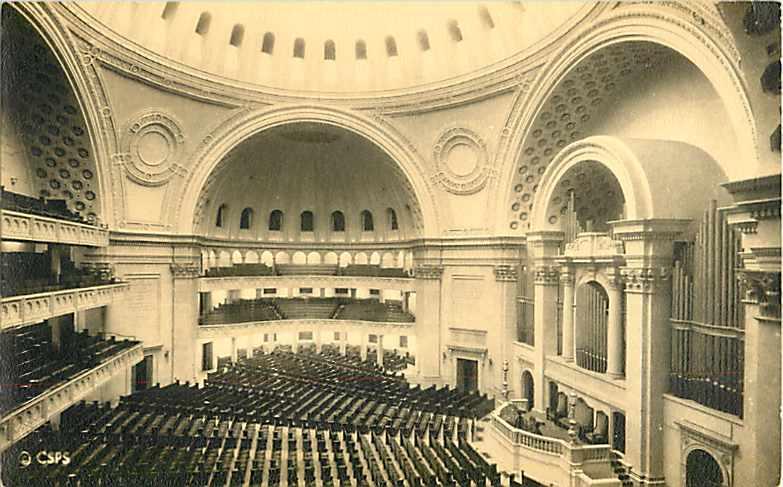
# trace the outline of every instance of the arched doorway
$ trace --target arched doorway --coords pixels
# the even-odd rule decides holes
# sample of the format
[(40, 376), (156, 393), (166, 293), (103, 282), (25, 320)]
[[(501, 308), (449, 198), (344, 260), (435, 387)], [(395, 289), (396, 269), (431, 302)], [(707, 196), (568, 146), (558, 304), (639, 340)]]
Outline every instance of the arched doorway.
[(719, 465), (712, 455), (701, 449), (696, 449), (689, 453), (686, 462), (686, 487), (721, 487), (723, 484), (723, 475)]
[(529, 410), (533, 407), (534, 403), (534, 380), (532, 375), (529, 370), (525, 370), (522, 374), (522, 397), (527, 400), (527, 410)]
[(576, 293), (575, 354), (577, 365), (590, 371), (605, 373), (607, 369), (607, 332), (609, 301), (608, 294), (602, 285), (595, 281), (590, 281), (579, 286)]

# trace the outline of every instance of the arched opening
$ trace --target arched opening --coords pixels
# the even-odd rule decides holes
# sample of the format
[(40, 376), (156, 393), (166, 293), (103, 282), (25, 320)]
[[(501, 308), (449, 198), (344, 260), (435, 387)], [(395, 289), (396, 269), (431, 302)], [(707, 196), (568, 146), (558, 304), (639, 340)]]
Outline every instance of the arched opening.
[(527, 400), (527, 410), (529, 411), (534, 405), (534, 380), (532, 375), (529, 370), (525, 370), (522, 374), (522, 397)]
[(397, 215), (395, 210), (391, 208), (387, 208), (387, 212), (388, 228), (393, 231), (399, 230), (399, 223), (398, 225)]
[(625, 415), (620, 412), (613, 412), (612, 415), (612, 448), (621, 452), (625, 452)]
[(216, 215), (215, 224), (216, 227), (221, 228), (224, 226), (226, 215), (227, 209), (227, 205), (223, 204), (218, 207)]
[(164, 20), (173, 20), (174, 16), (176, 13), (180, 2), (166, 2), (165, 6), (160, 17)]
[(298, 58), (303, 59), (305, 56), (305, 42), (303, 38), (298, 38), (294, 40), (293, 57)]
[(367, 48), (365, 40), (357, 40), (355, 44), (355, 58), (358, 60), (367, 60)]
[(0, 86), (0, 124), (2, 128), (2, 170), (0, 174), (5, 209), (19, 211), (39, 207), (49, 216), (95, 225), (101, 215), (101, 205), (112, 199), (103, 197), (95, 147), (90, 137), (90, 125), (97, 129), (96, 118), (88, 119), (89, 112), (84, 112), (72, 80), (78, 79), (79, 75), (68, 76), (58, 58), (36, 29), (12, 5), (4, 5), (2, 9), (0, 40), (3, 74)]
[(609, 299), (606, 291), (597, 281), (590, 281), (579, 286), (576, 293), (575, 356), (577, 365), (588, 370), (605, 374), (607, 367), (607, 352)]
[(240, 220), (240, 229), (250, 229), (252, 225), (253, 211), (250, 207), (243, 209), (241, 213)]
[(331, 215), (331, 227), (333, 232), (345, 232), (345, 219), (344, 214), (340, 211), (334, 211)]
[(199, 18), (196, 26), (195, 31), (198, 35), (205, 36), (208, 32), (210, 27), (211, 19), (211, 14), (208, 12), (202, 12)]
[(232, 29), (230, 40), (230, 45), (236, 47), (240, 47), (243, 41), (244, 37), (245, 29), (243, 25), (237, 23)]
[(689, 453), (686, 462), (686, 487), (719, 487), (723, 486), (723, 475), (720, 466), (713, 456), (704, 450), (700, 449), (695, 449)]
[(274, 34), (270, 32), (266, 32), (263, 37), (262, 42), (262, 49), (261, 47), (262, 52), (267, 54), (272, 55), (274, 50), (275, 38)]
[(306, 210), (301, 213), (300, 218), (300, 231), (305, 232), (314, 232), (314, 216), (312, 211)]
[(479, 16), (482, 24), (486, 29), (494, 29), (495, 25), (490, 13), (486, 6), (482, 5), (478, 7)]
[(372, 213), (368, 210), (363, 210), (360, 215), (362, 230), (366, 232), (374, 231), (374, 226), (373, 217)]
[(452, 41), (457, 42), (461, 42), (463, 39), (462, 33), (457, 21), (455, 20), (451, 20), (447, 23), (449, 35)]
[(428, 35), (426, 31), (421, 30), (417, 33), (417, 37), (419, 48), (423, 51), (430, 51), (430, 44)]
[(387, 57), (394, 57), (398, 56), (398, 51), (396, 41), (393, 36), (386, 36), (385, 42)]
[(334, 41), (330, 40), (327, 40), (324, 45), (324, 60), (329, 60), (333, 61), (336, 60), (336, 49)]
[(281, 231), (283, 226), (283, 211), (275, 209), (271, 212), (269, 218), (268, 231)]

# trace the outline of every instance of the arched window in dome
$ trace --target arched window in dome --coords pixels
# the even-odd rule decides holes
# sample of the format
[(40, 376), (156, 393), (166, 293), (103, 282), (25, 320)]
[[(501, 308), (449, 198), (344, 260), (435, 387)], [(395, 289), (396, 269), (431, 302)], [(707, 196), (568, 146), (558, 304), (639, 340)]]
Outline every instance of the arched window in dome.
[(451, 38), (454, 42), (461, 42), (463, 39), (461, 31), (456, 20), (450, 20), (448, 23), (448, 28), (449, 34)]
[(218, 207), (218, 208), (216, 216), (215, 225), (217, 227), (222, 228), (224, 225), (227, 209), (227, 205), (223, 204)]
[(274, 33), (268, 32), (264, 34), (262, 42), (262, 46), (261, 51), (272, 56), (274, 49), (275, 38)]
[(430, 51), (430, 44), (428, 35), (426, 31), (421, 30), (417, 33), (417, 37), (419, 48), (423, 51)]
[(355, 46), (355, 56), (357, 60), (367, 60), (367, 48), (366, 44), (364, 40), (357, 40)]
[(327, 40), (324, 45), (324, 60), (336, 60), (336, 49), (334, 41), (330, 40)]
[(281, 231), (283, 224), (283, 211), (276, 209), (271, 212), (269, 218), (268, 231)]
[(391, 208), (387, 208), (387, 214), (389, 229), (393, 231), (398, 229), (399, 228), (397, 216), (395, 210)]
[(240, 229), (250, 229), (252, 225), (253, 214), (253, 210), (249, 207), (243, 209), (241, 213), (240, 220)]
[(398, 56), (398, 53), (396, 41), (393, 36), (387, 36), (385, 40), (386, 52), (388, 57), (394, 57)]
[(478, 7), (479, 16), (483, 26), (488, 29), (494, 29), (495, 25), (490, 13), (486, 6), (482, 5)]
[(161, 15), (162, 20), (172, 20), (178, 8), (180, 2), (166, 2), (165, 6)]
[(331, 221), (332, 231), (337, 232), (345, 232), (345, 219), (344, 214), (340, 211), (334, 211), (331, 215)]
[(294, 41), (294, 45), (293, 56), (296, 58), (305, 58), (305, 42), (303, 38), (298, 38)]
[(236, 24), (233, 28), (231, 34), (230, 41), (230, 45), (236, 47), (240, 47), (243, 41), (245, 31), (244, 26), (240, 24)]
[(368, 210), (363, 210), (361, 213), (362, 231), (374, 231), (374, 226), (373, 217), (372, 213)]
[(208, 12), (202, 12), (197, 23), (195, 31), (198, 34), (203, 36), (207, 34), (209, 30), (211, 21), (211, 14)]
[(300, 230), (303, 232), (310, 232), (314, 231), (314, 217), (312, 212), (308, 210), (301, 212), (300, 221)]

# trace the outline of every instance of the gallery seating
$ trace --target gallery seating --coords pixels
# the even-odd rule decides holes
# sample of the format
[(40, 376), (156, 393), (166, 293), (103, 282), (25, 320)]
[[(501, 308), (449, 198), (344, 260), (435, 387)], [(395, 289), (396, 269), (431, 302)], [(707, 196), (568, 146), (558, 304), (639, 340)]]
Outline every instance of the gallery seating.
[(68, 209), (66, 200), (56, 199), (35, 198), (25, 195), (8, 191), (4, 187), (0, 187), (0, 202), (2, 209), (15, 211), (84, 224), (91, 224), (79, 214)]
[(228, 267), (218, 267), (207, 269), (205, 273), (205, 277), (224, 277), (247, 276), (272, 276), (276, 274), (273, 268), (264, 264), (236, 264)]

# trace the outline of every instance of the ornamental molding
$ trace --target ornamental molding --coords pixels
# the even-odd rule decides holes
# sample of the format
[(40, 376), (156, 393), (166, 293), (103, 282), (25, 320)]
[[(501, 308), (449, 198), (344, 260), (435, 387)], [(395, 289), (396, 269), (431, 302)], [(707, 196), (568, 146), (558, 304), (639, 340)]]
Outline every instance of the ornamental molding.
[(781, 300), (780, 289), (781, 273), (743, 269), (737, 271), (737, 275), (743, 294), (743, 301), (749, 304), (758, 304), (761, 317), (780, 320), (781, 316)]
[(576, 275), (575, 270), (568, 266), (563, 266), (560, 270), (559, 277), (559, 281), (564, 285), (572, 288), (575, 284), (575, 279)]
[(658, 287), (665, 284), (670, 279), (670, 268), (663, 266), (658, 267), (624, 267), (620, 269), (620, 275), (625, 284), (625, 291), (635, 293), (654, 293)]
[(454, 127), (446, 130), (440, 135), (433, 148), (433, 159), (435, 163), (435, 173), (431, 178), (434, 183), (438, 184), (451, 194), (466, 195), (473, 194), (483, 189), (492, 170), (489, 164), (489, 158), (486, 144), (480, 136), (472, 130), (462, 127)]
[(732, 478), (734, 458), (739, 446), (731, 439), (686, 420), (674, 421), (680, 430), (681, 450), (681, 469), (682, 485), (686, 485), (687, 461), (688, 456), (695, 450), (702, 450), (707, 452), (716, 460), (722, 471), (722, 482), (721, 487), (731, 487), (734, 483)]
[(128, 176), (137, 183), (147, 186), (157, 186), (167, 183), (175, 174), (183, 176), (189, 171), (181, 163), (182, 156), (186, 139), (181, 129), (181, 124), (172, 116), (158, 109), (153, 109), (138, 114), (131, 118), (123, 132), (121, 144), (122, 151), (112, 156), (116, 163), (124, 167)]
[(171, 264), (170, 268), (172, 275), (175, 279), (178, 278), (195, 278), (200, 277), (201, 271), (199, 267), (193, 264)]
[(607, 233), (580, 233), (574, 241), (566, 244), (564, 255), (568, 257), (614, 257), (624, 254), (624, 245), (622, 241), (613, 240)]
[(437, 280), (441, 279), (444, 270), (444, 266), (432, 265), (416, 265), (414, 272), (414, 277), (417, 279), (422, 279)]
[(494, 266), (494, 272), (496, 281), (509, 282), (516, 282), (518, 279), (518, 270), (517, 266), (505, 264)]
[(534, 284), (542, 286), (557, 286), (559, 283), (559, 272), (560, 268), (558, 266), (550, 265), (537, 265), (534, 270)]

